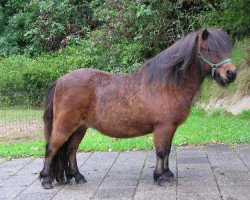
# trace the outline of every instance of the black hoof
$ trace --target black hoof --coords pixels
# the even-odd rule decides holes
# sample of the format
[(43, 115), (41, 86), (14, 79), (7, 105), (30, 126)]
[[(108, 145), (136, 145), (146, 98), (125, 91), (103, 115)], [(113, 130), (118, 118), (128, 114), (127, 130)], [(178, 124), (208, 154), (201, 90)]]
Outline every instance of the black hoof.
[(174, 177), (174, 174), (169, 170), (165, 172), (164, 171), (164, 176), (169, 177)]
[(157, 184), (160, 186), (165, 186), (169, 185), (170, 181), (171, 183), (171, 178), (169, 177), (165, 177), (167, 176), (163, 175), (158, 179)]
[(159, 173), (154, 172), (153, 176), (154, 182), (158, 182), (159, 178), (163, 175), (161, 174), (157, 174)]
[(52, 183), (47, 183), (49, 182), (44, 183), (43, 181), (42, 185), (44, 189), (52, 189), (53, 188)]
[(79, 173), (77, 177), (75, 178), (75, 182), (78, 184), (83, 184), (87, 182), (83, 175)]
[(173, 180), (174, 174), (169, 170), (165, 172), (166, 173), (160, 174), (154, 173), (154, 180), (158, 185), (163, 186), (168, 184)]
[(69, 184), (71, 181), (71, 179), (66, 179), (66, 181), (62, 183), (65, 184)]
[(80, 178), (82, 179), (75, 180), (77, 184), (83, 184), (87, 182), (85, 179), (86, 178)]
[(52, 180), (50, 176), (46, 175), (48, 176), (40, 175), (40, 177), (42, 180), (42, 185), (44, 189), (49, 189), (53, 188), (52, 184)]

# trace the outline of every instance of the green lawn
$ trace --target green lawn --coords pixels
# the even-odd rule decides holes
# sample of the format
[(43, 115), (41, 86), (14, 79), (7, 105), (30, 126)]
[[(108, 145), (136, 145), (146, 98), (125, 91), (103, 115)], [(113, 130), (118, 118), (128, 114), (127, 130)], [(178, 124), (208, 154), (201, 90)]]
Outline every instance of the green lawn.
[(4, 124), (13, 122), (18, 121), (25, 121), (34, 119), (39, 118), (41, 118), (43, 112), (42, 110), (24, 109), (15, 109), (11, 108), (13, 109), (6, 109), (0, 110), (0, 116), (1, 116), (0, 120), (0, 124)]
[[(228, 144), (243, 143), (250, 143), (250, 111), (245, 111), (240, 114), (235, 116), (223, 110), (214, 110), (207, 113), (203, 109), (193, 108), (187, 121), (181, 126), (179, 128), (176, 133), (173, 141), (174, 145), (179, 145), (215, 143), (220, 142)], [(151, 134), (146, 136), (129, 139), (114, 139), (100, 134), (96, 131), (90, 128), (80, 146), (79, 151), (116, 151), (139, 150), (153, 149), (153, 135)], [(43, 155), (44, 151), (44, 142), (39, 140), (37, 141), (31, 141), (13, 144), (0, 144), (0, 157), (8, 157), (33, 156), (39, 157)]]

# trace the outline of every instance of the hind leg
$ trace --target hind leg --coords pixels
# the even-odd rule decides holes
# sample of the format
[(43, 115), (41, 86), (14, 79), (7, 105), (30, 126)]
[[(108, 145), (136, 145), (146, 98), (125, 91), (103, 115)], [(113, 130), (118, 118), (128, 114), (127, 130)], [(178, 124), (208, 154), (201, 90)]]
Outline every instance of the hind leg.
[(69, 145), (69, 174), (67, 177), (68, 182), (73, 176), (75, 179), (76, 183), (85, 183), (86, 181), (84, 177), (79, 171), (77, 164), (76, 154), (80, 143), (82, 140), (86, 132), (87, 128), (83, 126), (81, 126), (74, 132), (70, 138)]
[[(46, 149), (44, 167), (40, 174), (40, 176), (43, 180), (42, 181), (42, 185), (45, 189), (49, 189), (52, 188), (52, 182), (55, 176), (57, 182), (63, 183), (64, 176), (62, 172), (60, 175), (57, 175), (52, 173), (58, 171), (63, 172), (63, 166), (58, 165), (52, 166), (53, 159), (54, 159), (58, 151), (65, 143), (72, 134), (77, 127), (78, 122), (76, 119), (78, 118), (72, 118), (66, 114), (65, 113), (61, 113), (58, 117), (54, 118), (53, 128), (49, 142), (47, 145)], [(51, 170), (53, 166), (54, 170)]]

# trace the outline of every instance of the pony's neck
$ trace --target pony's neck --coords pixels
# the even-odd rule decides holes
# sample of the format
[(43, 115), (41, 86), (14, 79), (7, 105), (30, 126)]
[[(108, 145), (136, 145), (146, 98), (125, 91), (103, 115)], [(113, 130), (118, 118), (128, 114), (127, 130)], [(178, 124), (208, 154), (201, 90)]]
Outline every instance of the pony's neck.
[(178, 100), (182, 102), (182, 104), (187, 105), (185, 106), (189, 109), (192, 103), (194, 97), (200, 88), (205, 76), (201, 70), (198, 63), (193, 62), (189, 67), (189, 69), (186, 74), (182, 81), (176, 86), (176, 90), (177, 90), (179, 95), (177, 95)]

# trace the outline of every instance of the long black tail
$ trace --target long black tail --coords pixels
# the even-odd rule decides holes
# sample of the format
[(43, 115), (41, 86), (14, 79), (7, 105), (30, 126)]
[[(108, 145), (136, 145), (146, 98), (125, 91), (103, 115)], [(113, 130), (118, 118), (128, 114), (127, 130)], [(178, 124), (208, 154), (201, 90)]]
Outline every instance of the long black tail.
[[(51, 173), (50, 175), (53, 181), (55, 179), (56, 181), (61, 183), (65, 182), (65, 178), (66, 176), (68, 181), (71, 177), (72, 178), (69, 171), (69, 150), (68, 146), (70, 139), (70, 137), (57, 152), (53, 159), (51, 166)], [(45, 158), (50, 152), (50, 139), (53, 127), (53, 105), (56, 82), (54, 82), (49, 88), (45, 103), (44, 114), (43, 118), (44, 122), (44, 129), (46, 145), (46, 149)]]
[(56, 82), (54, 82), (49, 88), (47, 96), (45, 101), (44, 110), (43, 121), (44, 119), (44, 134), (46, 142), (48, 145), (50, 138), (53, 126), (53, 102), (55, 90), (56, 84)]

